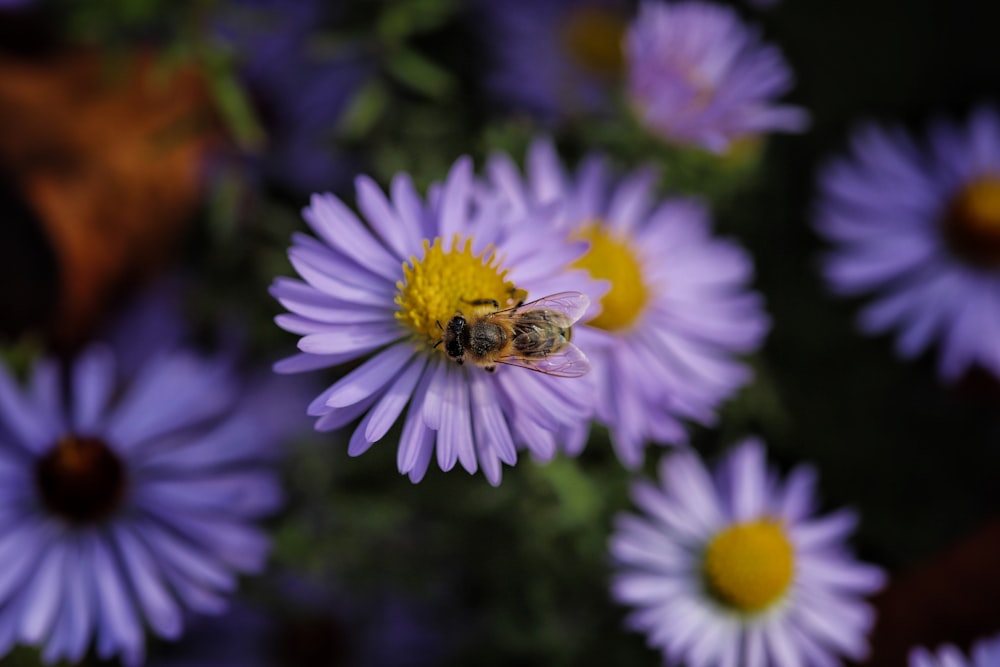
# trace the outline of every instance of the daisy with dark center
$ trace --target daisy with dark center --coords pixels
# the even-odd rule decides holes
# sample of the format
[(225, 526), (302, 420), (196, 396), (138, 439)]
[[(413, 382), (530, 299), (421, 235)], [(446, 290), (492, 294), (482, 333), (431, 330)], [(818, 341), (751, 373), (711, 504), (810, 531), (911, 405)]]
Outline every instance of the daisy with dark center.
[(507, 155), (495, 155), (487, 165), (488, 186), (484, 195), (523, 212), (545, 203), (560, 205), (554, 224), (565, 239), (587, 241), (590, 249), (573, 265), (610, 284), (610, 290), (599, 300), (600, 312), (576, 328), (580, 346), (587, 350), (596, 383), (596, 418), (608, 427), (619, 458), (629, 467), (641, 464), (646, 442), (686, 443), (685, 418), (711, 425), (717, 405), (748, 380), (751, 372), (735, 356), (757, 349), (769, 326), (760, 297), (748, 288), (753, 271), (750, 257), (737, 244), (711, 237), (707, 207), (698, 201), (686, 199), (655, 200), (655, 174), (641, 169), (618, 179), (612, 176), (603, 161), (594, 155), (585, 160), (575, 175), (567, 174), (550, 142), (538, 141), (529, 150), (525, 178)]
[(111, 348), (94, 347), (84, 352), (66, 373), (66, 388), (58, 364), (47, 362), (37, 364), (28, 387), (23, 391), (6, 370), (0, 369), (0, 489), (0, 553), (6, 554), (4, 574), (0, 581), (0, 655), (17, 642), (41, 645), (44, 661), (80, 661), (94, 639), (99, 658), (118, 656), (128, 666), (143, 662), (145, 624), (161, 637), (174, 638), (182, 632), (182, 612), (221, 613), (240, 575), (261, 569), (270, 545), (255, 521), (277, 508), (281, 496), (278, 480), (269, 466), (278, 453), (277, 433), (257, 409), (269, 398), (249, 395), (227, 361), (155, 347), (142, 366), (126, 376), (116, 364)]
[(775, 131), (796, 132), (805, 128), (808, 115), (799, 108), (775, 104), (774, 100), (792, 87), (793, 75), (777, 48), (761, 43), (757, 32), (744, 24), (732, 8), (705, 2), (688, 1), (671, 3), (645, 2), (629, 27), (626, 39), (627, 96), (637, 118), (650, 132), (672, 143), (698, 146), (713, 152), (724, 152), (736, 141)]
[(491, 371), (471, 363), (459, 365), (442, 342), (449, 323), (458, 313), (467, 315), (492, 302), (492, 309), (502, 309), (558, 292), (575, 291), (599, 297), (601, 288), (582, 271), (566, 270), (587, 249), (584, 243), (569, 244), (539, 216), (551, 215), (552, 208), (514, 217), (502, 206), (474, 205), (472, 162), (463, 158), (456, 163), (444, 184), (433, 186), (426, 205), (418, 196), (409, 177), (402, 173), (393, 179), (390, 199), (367, 177), (357, 179), (358, 203), (367, 225), (334, 195), (315, 195), (303, 217), (322, 241), (306, 235), (296, 235), (288, 255), (304, 282), (279, 277), (271, 292), (291, 313), (277, 317), (279, 326), (303, 336), (298, 344), (302, 353), (277, 364), (278, 372), (305, 371), (363, 358), (365, 362), (324, 391), (308, 408), (319, 430), (336, 429), (361, 418), (351, 437), (347, 453), (357, 456), (382, 439), (405, 411), (398, 451), (398, 469), (416, 483), (423, 477), (434, 454), (441, 469), (449, 470), (459, 463), (471, 474), (481, 468), (492, 485), (501, 482), (501, 462), (514, 465), (518, 447), (525, 447), (542, 460), (551, 458), (559, 444), (578, 450), (587, 434), (591, 384), (586, 378), (557, 377), (501, 364)]
[(854, 133), (851, 155), (831, 161), (820, 173), (816, 228), (836, 246), (825, 261), (824, 274), (831, 289), (842, 295), (874, 295), (873, 302), (860, 313), (860, 327), (867, 333), (897, 332), (897, 353), (904, 358), (916, 357), (936, 342), (939, 347), (938, 371), (945, 380), (954, 381), (976, 365), (1000, 377), (1000, 347), (996, 343), (1000, 330), (1000, 119), (992, 109), (975, 111), (964, 128), (944, 121), (931, 125), (928, 146), (919, 146), (900, 130), (865, 127)]
[(909, 656), (909, 667), (995, 667), (1000, 664), (1000, 638), (994, 638), (987, 640), (980, 640), (972, 648), (968, 658), (955, 646), (950, 644), (939, 647), (937, 651), (931, 652), (922, 647), (914, 649)]
[(855, 561), (843, 543), (856, 522), (853, 515), (845, 510), (823, 517), (813, 517), (815, 475), (809, 467), (799, 466), (784, 480), (767, 467), (762, 443), (750, 440), (736, 447), (713, 475), (690, 449), (671, 454), (660, 465), (660, 486), (641, 481), (633, 487), (633, 499), (644, 514), (618, 517), (609, 547), (618, 571), (612, 584), (613, 598), (636, 609), (626, 621), (634, 629), (646, 633), (649, 644), (662, 651), (666, 662), (697, 667), (788, 667), (838, 665), (841, 656), (860, 661), (867, 653), (866, 637), (875, 617), (862, 598), (881, 587), (884, 577), (879, 569)]
[(526, 112), (550, 121), (568, 116), (605, 111), (610, 107), (623, 76), (623, 34), (633, 11), (633, 3), (627, 0), (510, 0), (501, 3), (485, 1), (477, 2), (477, 25), (489, 27), (483, 38), (488, 48), (486, 56), (488, 63), (487, 84), (497, 104), (513, 111)]

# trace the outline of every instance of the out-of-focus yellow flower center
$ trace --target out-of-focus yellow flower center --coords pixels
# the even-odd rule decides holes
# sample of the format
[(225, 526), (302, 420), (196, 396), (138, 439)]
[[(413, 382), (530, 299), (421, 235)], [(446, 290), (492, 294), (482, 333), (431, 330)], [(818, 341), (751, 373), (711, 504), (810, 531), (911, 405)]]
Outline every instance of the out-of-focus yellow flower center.
[(731, 525), (711, 539), (704, 556), (703, 571), (707, 586), (712, 595), (724, 604), (743, 612), (754, 612), (764, 609), (782, 597), (791, 583), (794, 571), (794, 551), (780, 523), (770, 518)]
[(507, 279), (507, 270), (499, 268), (494, 248), (489, 247), (478, 254), (472, 253), (472, 239), (463, 239), (456, 234), (450, 250), (445, 250), (441, 238), (423, 241), (423, 258), (412, 257), (403, 265), (404, 279), (397, 283), (398, 292), (395, 299), (398, 308), (395, 317), (431, 346), (442, 338), (442, 329), (457, 312), (462, 311), (467, 314), (476, 310), (471, 301), (495, 300), (503, 308), (510, 307), (526, 299), (527, 293)]
[(612, 235), (599, 221), (585, 225), (572, 237), (589, 241), (591, 245), (587, 253), (574, 263), (574, 267), (586, 269), (595, 279), (608, 280), (611, 286), (601, 301), (602, 312), (587, 324), (609, 331), (620, 331), (626, 329), (636, 322), (647, 302), (648, 293), (636, 253), (627, 239)]
[(960, 256), (973, 263), (992, 266), (1000, 265), (1000, 174), (987, 174), (970, 181), (954, 196), (945, 211), (943, 221), (944, 233), (951, 248)]
[(623, 48), (623, 39), (627, 25), (623, 16), (597, 7), (580, 7), (571, 13), (563, 26), (562, 36), (566, 48), (576, 62), (586, 70), (594, 74), (604, 76), (614, 76), (622, 72), (624, 59)]

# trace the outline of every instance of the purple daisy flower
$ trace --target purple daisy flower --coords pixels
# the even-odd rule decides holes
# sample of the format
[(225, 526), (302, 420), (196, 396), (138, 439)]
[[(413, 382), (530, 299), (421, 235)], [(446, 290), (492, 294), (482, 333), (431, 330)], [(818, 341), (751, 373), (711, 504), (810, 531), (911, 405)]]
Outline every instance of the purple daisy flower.
[(944, 380), (954, 381), (976, 364), (1000, 377), (1000, 245), (1000, 119), (993, 110), (981, 109), (973, 114), (965, 129), (943, 121), (931, 125), (929, 146), (920, 148), (900, 129), (860, 128), (853, 136), (851, 156), (832, 160), (820, 174), (817, 231), (837, 246), (825, 261), (824, 274), (831, 290), (843, 295), (875, 294), (874, 302), (859, 313), (860, 328), (868, 334), (897, 330), (897, 353), (904, 358), (916, 357), (936, 341), (940, 351), (938, 370)]
[(866, 636), (874, 621), (874, 612), (861, 598), (881, 588), (885, 576), (879, 569), (855, 561), (843, 544), (857, 520), (851, 512), (841, 511), (822, 517), (814, 517), (815, 472), (808, 466), (797, 466), (784, 482), (766, 463), (764, 445), (751, 439), (734, 448), (713, 475), (692, 450), (682, 450), (667, 456), (660, 466), (660, 487), (644, 481), (633, 486), (632, 497), (645, 515), (620, 515), (609, 544), (618, 571), (611, 588), (614, 599), (636, 608), (627, 621), (631, 628), (646, 633), (649, 644), (661, 650), (667, 662), (695, 667), (766, 667), (835, 666), (842, 655), (859, 661), (868, 651)]
[(315, 47), (317, 31), (324, 18), (323, 5), (313, 0), (278, 2), (274, 0), (242, 0), (225, 7), (215, 26), (221, 39), (227, 43), (239, 62), (241, 76), (266, 133), (266, 142), (257, 165), (263, 176), (298, 192), (313, 192), (336, 185), (346, 185), (354, 174), (355, 158), (336, 145), (334, 135), (337, 124), (370, 72), (358, 55), (347, 52), (322, 53)]
[(922, 647), (914, 648), (909, 657), (909, 667), (997, 667), (1000, 663), (1000, 637), (987, 640), (981, 640), (973, 646), (970, 658), (966, 658), (957, 647), (950, 645), (941, 646), (934, 654)]
[(628, 0), (510, 0), (502, 3), (487, 1), (477, 2), (480, 11), (476, 25), (487, 27), (484, 37), (489, 49), (487, 85), (497, 103), (511, 110), (526, 112), (550, 121), (566, 116), (606, 110), (613, 99), (613, 92), (622, 79), (623, 67), (622, 37), (633, 12), (633, 2)]
[(262, 420), (259, 407), (269, 401), (257, 390), (248, 394), (228, 359), (212, 359), (182, 349), (151, 346), (143, 339), (148, 355), (142, 366), (124, 374), (111, 347), (89, 347), (61, 374), (61, 365), (51, 361), (37, 363), (25, 390), (20, 389), (7, 370), (0, 368), (0, 473), (3, 477), (3, 509), (0, 515), (0, 549), (5, 567), (0, 583), (0, 655), (17, 642), (43, 646), (42, 659), (80, 661), (93, 638), (99, 658), (118, 655), (126, 665), (141, 664), (144, 653), (144, 624), (161, 637), (175, 638), (181, 633), (183, 612), (220, 613), (240, 574), (256, 572), (263, 566), (269, 541), (254, 521), (277, 508), (281, 495), (277, 477), (269, 467), (279, 452), (274, 425)]
[(455, 163), (443, 185), (433, 185), (426, 204), (420, 199), (408, 175), (399, 173), (392, 181), (390, 199), (365, 175), (357, 179), (357, 201), (367, 225), (334, 195), (315, 195), (303, 217), (320, 239), (296, 234), (288, 256), (304, 282), (279, 277), (271, 292), (291, 313), (276, 318), (282, 328), (301, 335), (299, 354), (276, 365), (277, 372), (306, 371), (360, 359), (367, 360), (323, 392), (308, 408), (319, 430), (336, 429), (362, 417), (350, 440), (348, 454), (358, 455), (383, 438), (407, 407), (398, 450), (398, 468), (415, 482), (422, 478), (435, 451), (440, 468), (450, 470), (458, 462), (471, 474), (481, 467), (491, 485), (501, 482), (501, 462), (514, 465), (520, 445), (542, 460), (552, 457), (559, 443), (578, 450), (586, 436), (591, 403), (589, 378), (564, 378), (501, 365), (491, 371), (473, 364), (460, 365), (448, 357), (449, 345), (443, 343), (447, 326), (458, 313), (472, 313), (488, 302), (499, 309), (559, 292), (574, 291), (599, 296), (599, 287), (582, 271), (566, 271), (566, 267), (587, 249), (584, 243), (568, 244), (543, 219), (514, 219), (502, 206), (475, 205), (472, 161), (464, 157)]
[(537, 140), (529, 150), (524, 179), (508, 155), (495, 155), (486, 166), (492, 196), (523, 212), (548, 202), (562, 205), (555, 224), (564, 238), (588, 240), (591, 249), (575, 265), (610, 283), (610, 291), (600, 300), (601, 313), (577, 329), (577, 339), (590, 358), (596, 382), (596, 418), (607, 426), (619, 457), (628, 467), (641, 464), (646, 441), (684, 443), (688, 437), (681, 418), (711, 425), (717, 405), (750, 379), (750, 370), (733, 356), (756, 350), (770, 326), (759, 295), (747, 289), (753, 273), (751, 257), (733, 242), (712, 238), (707, 208), (698, 201), (686, 199), (655, 200), (655, 172), (642, 168), (620, 179), (613, 178), (603, 160), (593, 155), (584, 161), (574, 176), (566, 173), (551, 143)]
[(670, 142), (696, 145), (713, 152), (725, 152), (733, 141), (775, 131), (801, 132), (809, 120), (802, 109), (774, 104), (772, 100), (791, 89), (793, 77), (779, 50), (761, 42), (756, 31), (743, 24), (733, 9), (719, 5), (690, 1), (673, 3), (644, 3), (628, 31), (626, 45), (628, 97), (639, 121), (653, 133)]

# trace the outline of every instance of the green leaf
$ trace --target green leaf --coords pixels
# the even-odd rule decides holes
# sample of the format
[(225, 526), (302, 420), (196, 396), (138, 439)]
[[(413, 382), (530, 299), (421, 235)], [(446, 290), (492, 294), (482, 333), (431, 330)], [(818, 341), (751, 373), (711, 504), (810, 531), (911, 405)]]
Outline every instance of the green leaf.
[(383, 117), (388, 107), (390, 96), (383, 81), (379, 79), (372, 79), (361, 88), (351, 101), (338, 122), (337, 134), (346, 139), (359, 139), (369, 135), (372, 130)]
[(454, 88), (454, 82), (451, 73), (415, 51), (406, 49), (397, 51), (388, 57), (385, 64), (387, 70), (397, 81), (406, 86), (433, 99), (442, 98)]
[(456, 11), (457, 5), (454, 1), (438, 0), (411, 0), (390, 4), (378, 20), (376, 28), (378, 34), (388, 42), (399, 41), (408, 36), (437, 29), (450, 19)]

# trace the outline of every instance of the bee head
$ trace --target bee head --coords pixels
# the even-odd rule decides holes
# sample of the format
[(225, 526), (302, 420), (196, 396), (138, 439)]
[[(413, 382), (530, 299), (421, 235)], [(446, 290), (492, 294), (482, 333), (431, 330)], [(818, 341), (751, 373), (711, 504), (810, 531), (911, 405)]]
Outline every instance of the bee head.
[(467, 323), (463, 315), (457, 314), (447, 323), (442, 339), (446, 352), (448, 356), (461, 362), (464, 355), (464, 347), (462, 341), (463, 333), (466, 331)]

